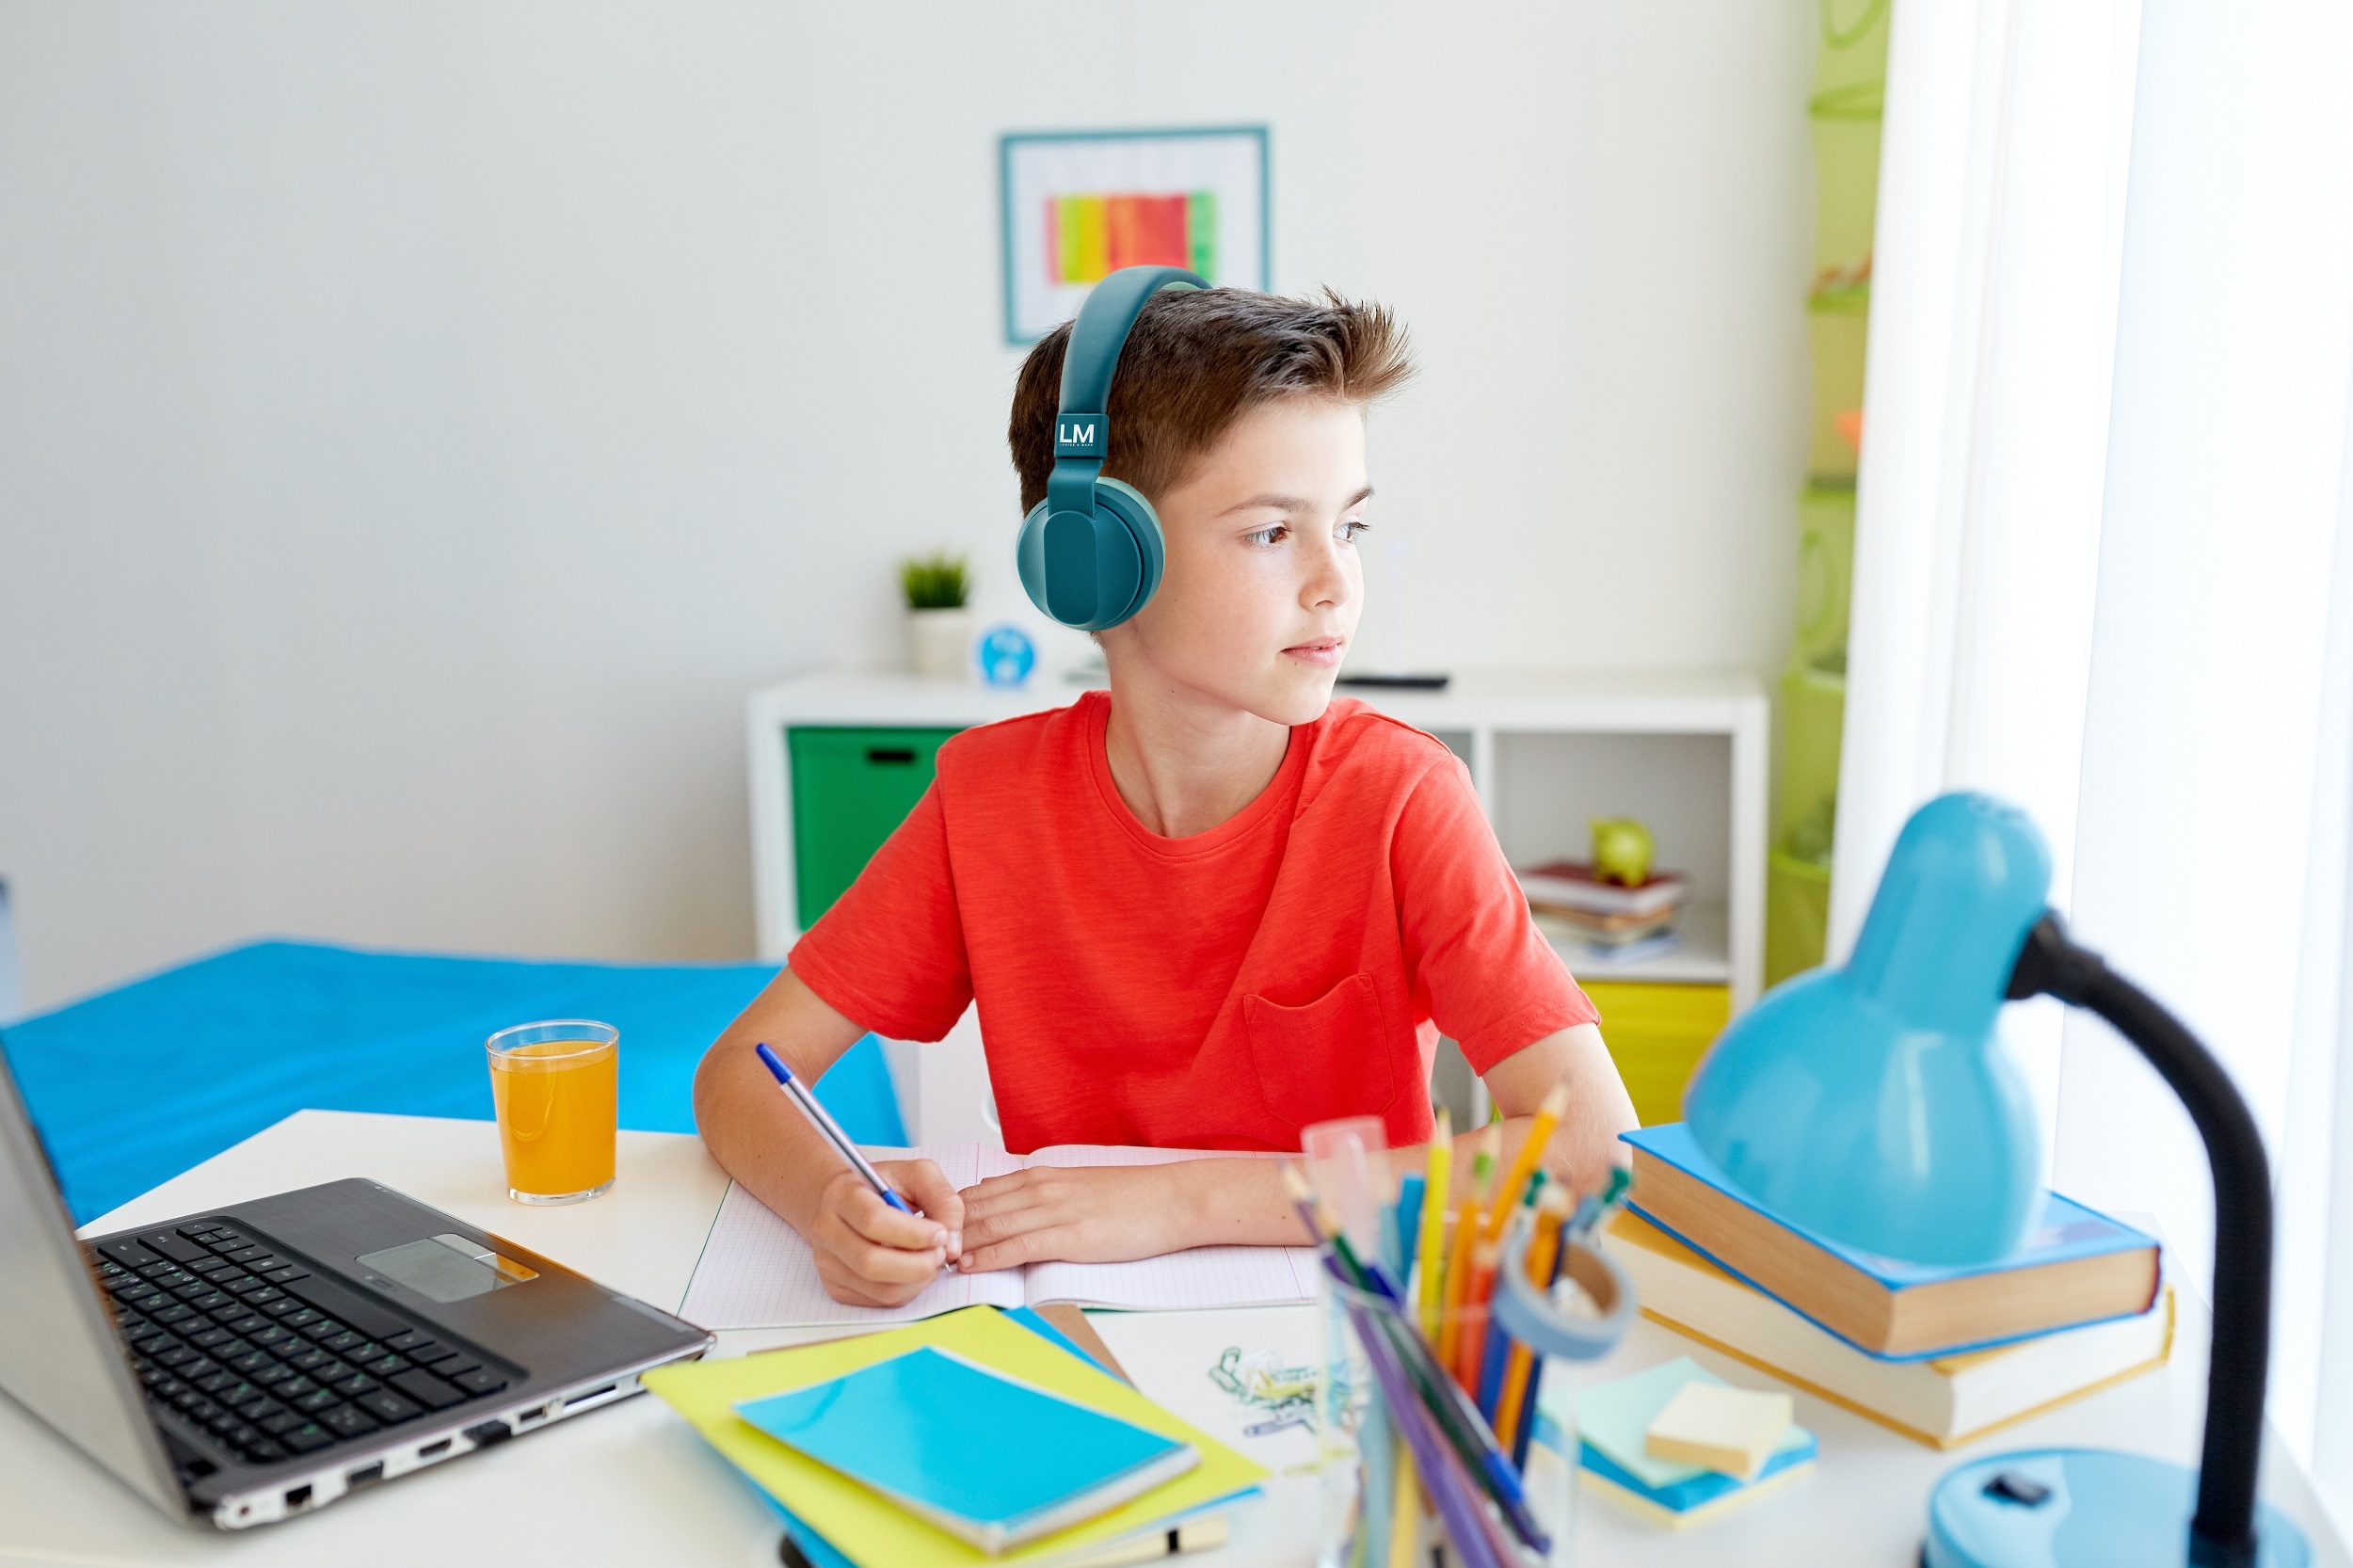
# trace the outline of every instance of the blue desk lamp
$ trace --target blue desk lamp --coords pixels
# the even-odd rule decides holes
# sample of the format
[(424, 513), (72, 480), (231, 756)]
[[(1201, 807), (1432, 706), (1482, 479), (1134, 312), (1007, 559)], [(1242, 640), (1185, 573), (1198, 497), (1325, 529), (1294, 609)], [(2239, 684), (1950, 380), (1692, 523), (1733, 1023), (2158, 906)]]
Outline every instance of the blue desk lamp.
[(1698, 1145), (1754, 1201), (1795, 1223), (1860, 1249), (1927, 1264), (1993, 1262), (2018, 1247), (2040, 1208), (2040, 1135), (2031, 1099), (1994, 1036), (2000, 1004), (2046, 993), (2103, 1016), (2145, 1055), (2188, 1111), (2206, 1145), (2216, 1198), (2213, 1330), (2201, 1462), (2197, 1471), (2138, 1455), (2089, 1448), (2017, 1451), (1969, 1463), (1945, 1475), (1931, 1496), (1924, 1568), (2305, 1568), (2311, 1548), (2296, 1524), (2256, 1497), (2268, 1346), (2273, 1210), (2267, 1162), (2258, 1129), (2226, 1072), (2177, 1019), (2072, 940), (2045, 904), (2051, 867), (2042, 838), (2021, 810), (1987, 796), (1952, 793), (1923, 806), (1900, 834), (1848, 966), (1813, 971), (1780, 985), (1720, 1037), (1685, 1096), (1686, 1116)]

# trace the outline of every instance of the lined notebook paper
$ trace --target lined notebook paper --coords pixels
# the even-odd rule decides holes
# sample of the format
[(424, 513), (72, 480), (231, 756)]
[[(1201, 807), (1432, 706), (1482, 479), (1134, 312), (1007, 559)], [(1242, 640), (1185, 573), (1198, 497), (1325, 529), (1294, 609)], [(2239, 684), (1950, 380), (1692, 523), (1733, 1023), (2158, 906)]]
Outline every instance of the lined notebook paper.
[[(792, 1229), (741, 1186), (730, 1184), (679, 1311), (685, 1320), (711, 1330), (909, 1321), (976, 1304), (1010, 1307), (1067, 1302), (1081, 1305), (1138, 1309), (1181, 1309), (1293, 1304), (1315, 1299), (1316, 1260), (1312, 1247), (1203, 1247), (1126, 1263), (1041, 1263), (1021, 1269), (969, 1275), (950, 1271), (900, 1308), (851, 1307), (826, 1295), (810, 1248)], [(1026, 1168), (1156, 1164), (1205, 1158), (1254, 1158), (1233, 1153), (1062, 1144), (1023, 1157), (968, 1144), (903, 1149), (870, 1148), (875, 1160), (932, 1159), (958, 1190)]]

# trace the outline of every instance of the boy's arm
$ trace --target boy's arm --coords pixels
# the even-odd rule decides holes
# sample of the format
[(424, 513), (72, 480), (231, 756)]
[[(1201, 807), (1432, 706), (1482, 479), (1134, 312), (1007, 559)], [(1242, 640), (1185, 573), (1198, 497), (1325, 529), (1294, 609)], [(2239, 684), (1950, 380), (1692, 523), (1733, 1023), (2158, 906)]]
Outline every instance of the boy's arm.
[(754, 1045), (763, 1041), (804, 1080), (812, 1083), (867, 1031), (834, 1009), (787, 968), (750, 1003), (708, 1051), (696, 1074), (694, 1100), (698, 1131), (713, 1156), (726, 1170), (810, 1242), (829, 1295), (851, 1304), (898, 1305), (920, 1291), (961, 1249), (962, 1201), (936, 1164), (928, 1160), (879, 1162), (878, 1171), (922, 1213), (909, 1217), (888, 1208), (792, 1105), (754, 1053)]
[[(1048, 1260), (1120, 1261), (1208, 1244), (1297, 1245), (1307, 1241), (1272, 1160), (1211, 1160), (1156, 1166), (1031, 1169), (982, 1182), (966, 1192), (961, 1269), (977, 1272)], [(1568, 1084), (1571, 1104), (1547, 1149), (1545, 1166), (1579, 1194), (1598, 1191), (1626, 1156), (1616, 1136), (1639, 1124), (1595, 1024), (1566, 1028), (1526, 1046), (1483, 1074), (1494, 1103), (1502, 1112), (1503, 1160), (1507, 1167), (1528, 1134), (1536, 1110), (1555, 1083)], [(1391, 1150), (1391, 1168), (1399, 1176), (1425, 1168), (1425, 1147)], [(1481, 1132), (1474, 1128), (1455, 1140), (1459, 1170), (1465, 1166)]]

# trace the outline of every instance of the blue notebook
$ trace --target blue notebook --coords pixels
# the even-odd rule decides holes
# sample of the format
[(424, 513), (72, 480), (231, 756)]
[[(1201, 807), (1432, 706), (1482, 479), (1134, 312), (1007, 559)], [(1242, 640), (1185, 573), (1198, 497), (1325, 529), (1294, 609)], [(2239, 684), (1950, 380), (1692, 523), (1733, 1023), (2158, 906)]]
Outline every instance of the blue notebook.
[(1198, 1465), (1201, 1457), (1193, 1448), (1008, 1378), (930, 1346), (812, 1387), (744, 1402), (736, 1413), (755, 1427), (984, 1551), (996, 1554), (1098, 1515)]
[(1866, 1353), (1887, 1360), (1917, 1360), (1981, 1349), (2064, 1328), (2139, 1314), (2155, 1303), (2161, 1285), (2157, 1242), (2150, 1236), (2054, 1192), (2045, 1192), (2044, 1209), (2016, 1254), (1993, 1263), (1961, 1266), (1917, 1264), (1860, 1251), (1758, 1208), (1734, 1187), (1698, 1145), (1684, 1123), (1648, 1127), (1620, 1135), (1637, 1152), (1630, 1207), (1660, 1229)]

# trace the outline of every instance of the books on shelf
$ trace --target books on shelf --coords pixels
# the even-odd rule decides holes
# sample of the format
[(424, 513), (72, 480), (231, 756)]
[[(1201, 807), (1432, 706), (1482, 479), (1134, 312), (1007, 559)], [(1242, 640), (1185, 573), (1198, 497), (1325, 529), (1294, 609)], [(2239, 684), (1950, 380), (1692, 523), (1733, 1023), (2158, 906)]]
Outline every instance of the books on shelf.
[(1532, 907), (1546, 908), (1564, 914), (1631, 920), (1672, 914), (1689, 899), (1689, 881), (1680, 872), (1655, 872), (1640, 885), (1628, 886), (1598, 878), (1590, 863), (1558, 860), (1519, 869), (1516, 875)]
[(1531, 913), (1549, 935), (1561, 935), (1600, 943), (1619, 943), (1639, 941), (1671, 928), (1681, 909), (1680, 905), (1654, 913), (1632, 916), (1601, 915), (1531, 902)]
[(1554, 920), (1546, 910), (1530, 910), (1539, 932), (1561, 950), (1564, 958), (1573, 963), (1631, 964), (1678, 952), (1685, 945), (1682, 934), (1671, 928), (1656, 929), (1632, 940), (1619, 941), (1599, 939)]
[(1623, 1211), (1604, 1228), (1601, 1244), (1633, 1280), (1644, 1313), (1667, 1327), (1930, 1447), (1949, 1448), (1977, 1441), (1996, 1430), (2163, 1366), (2170, 1354), (2175, 1307), (2169, 1289), (2146, 1314), (2035, 1336), (1999, 1348), (1929, 1359), (1891, 1360), (1869, 1355), (1743, 1281), (1631, 1211)]
[(1948, 1355), (2089, 1323), (2143, 1314), (2156, 1302), (2161, 1266), (2155, 1240), (2055, 1193), (2046, 1195), (2044, 1212), (2020, 1252), (1995, 1264), (1963, 1267), (1918, 1265), (1869, 1255), (1801, 1228), (1755, 1207), (1731, 1188), (1680, 1122), (1624, 1134), (1634, 1152), (1630, 1207), (1668, 1234), (1869, 1355), (1897, 1359)]

